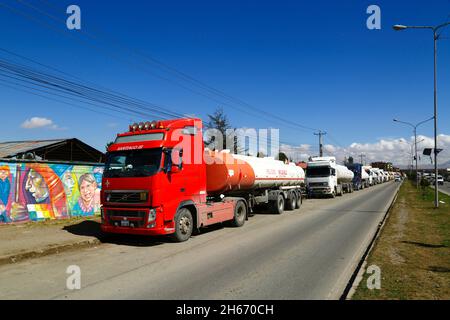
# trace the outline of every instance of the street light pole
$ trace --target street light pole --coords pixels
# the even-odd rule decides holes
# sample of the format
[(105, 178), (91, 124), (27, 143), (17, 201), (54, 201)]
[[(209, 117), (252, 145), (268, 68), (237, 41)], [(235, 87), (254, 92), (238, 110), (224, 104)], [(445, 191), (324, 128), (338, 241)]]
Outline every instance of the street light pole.
[[(401, 139), (400, 138), (399, 142), (404, 142), (410, 145), (410, 153), (409, 153), (411, 158), (410, 175), (412, 174), (412, 171), (414, 167), (414, 159), (418, 160), (417, 153), (417, 144), (418, 144), (426, 139), (422, 139), (419, 141), (417, 141), (416, 130), (417, 132), (416, 127), (414, 131), (415, 135), (415, 138), (414, 143), (409, 143), (408, 141)], [(418, 170), (417, 161), (416, 162), (416, 173), (417, 175)], [(414, 158), (414, 154), (413, 147), (414, 147), (416, 152)], [(418, 187), (417, 183), (418, 179), (416, 175), (416, 187), (417, 185)]]
[(434, 152), (435, 180), (434, 178), (435, 186), (435, 208), (439, 208), (439, 203), (438, 182), (438, 166), (437, 157), (438, 153), (437, 148), (437, 40), (439, 36), (437, 34), (437, 30), (435, 27), (434, 32)]
[(416, 172), (416, 188), (420, 187), (419, 186), (418, 168), (418, 161), (417, 144), (417, 126), (415, 126), (414, 129), (414, 136), (415, 154)]
[(438, 30), (447, 26), (450, 25), (450, 21), (436, 26), (416, 26), (394, 25), (393, 29), (397, 31), (408, 29), (408, 28), (413, 29), (430, 29), (433, 31), (434, 47), (434, 145), (435, 169), (435, 208), (439, 208), (438, 191), (438, 170), (437, 157), (438, 153), (437, 146), (437, 41), (439, 38)]
[(435, 117), (432, 117), (428, 119), (420, 122), (414, 125), (414, 124), (407, 122), (402, 121), (397, 119), (393, 119), (394, 122), (397, 122), (405, 124), (410, 126), (413, 128), (414, 138), (415, 153), (416, 171), (416, 185), (417, 189), (419, 187), (418, 172), (418, 161), (417, 142), (417, 127), (424, 123), (425, 123), (433, 119)]

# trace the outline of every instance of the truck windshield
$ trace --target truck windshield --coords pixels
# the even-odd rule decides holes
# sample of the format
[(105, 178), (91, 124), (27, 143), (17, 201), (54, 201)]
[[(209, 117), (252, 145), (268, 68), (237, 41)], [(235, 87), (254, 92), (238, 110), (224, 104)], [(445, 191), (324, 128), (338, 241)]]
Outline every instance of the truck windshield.
[(331, 175), (330, 168), (328, 167), (311, 167), (307, 168), (306, 176), (309, 177), (327, 177)]
[(118, 177), (144, 177), (153, 175), (157, 173), (161, 166), (162, 148), (157, 148), (155, 149), (148, 149), (134, 150), (111, 152), (107, 154), (106, 163), (105, 165), (104, 176), (109, 178)]

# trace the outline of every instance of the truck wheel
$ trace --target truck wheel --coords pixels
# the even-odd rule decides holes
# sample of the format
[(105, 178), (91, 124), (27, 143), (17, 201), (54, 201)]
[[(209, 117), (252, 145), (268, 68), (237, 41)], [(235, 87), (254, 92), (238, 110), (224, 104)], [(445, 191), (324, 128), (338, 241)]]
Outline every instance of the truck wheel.
[(302, 196), (300, 192), (296, 195), (295, 208), (298, 209), (301, 207), (302, 203)]
[(247, 208), (244, 202), (242, 201), (238, 201), (236, 204), (234, 212), (234, 216), (233, 220), (230, 221), (230, 226), (235, 227), (240, 227), (244, 225), (246, 217), (247, 212)]
[(183, 242), (189, 239), (190, 238), (193, 231), (193, 220), (191, 212), (186, 208), (181, 208), (177, 213), (175, 217), (175, 232), (176, 233), (172, 234), (172, 238), (177, 242)]
[(280, 194), (279, 194), (276, 201), (273, 201), (273, 212), (277, 214), (282, 214), (284, 210), (285, 200), (284, 202), (284, 197)]
[(286, 199), (286, 210), (294, 210), (296, 205), (296, 194), (293, 192), (291, 192), (288, 199)]

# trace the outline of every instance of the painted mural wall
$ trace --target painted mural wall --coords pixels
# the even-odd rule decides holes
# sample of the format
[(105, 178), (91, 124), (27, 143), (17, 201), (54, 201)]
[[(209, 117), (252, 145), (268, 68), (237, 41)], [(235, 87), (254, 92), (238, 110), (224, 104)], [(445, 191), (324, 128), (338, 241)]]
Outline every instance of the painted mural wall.
[(61, 164), (57, 163), (5, 162), (0, 162), (0, 224), (42, 220), (49, 219), (61, 219), (78, 216), (91, 216), (100, 214), (100, 195), (103, 166)]

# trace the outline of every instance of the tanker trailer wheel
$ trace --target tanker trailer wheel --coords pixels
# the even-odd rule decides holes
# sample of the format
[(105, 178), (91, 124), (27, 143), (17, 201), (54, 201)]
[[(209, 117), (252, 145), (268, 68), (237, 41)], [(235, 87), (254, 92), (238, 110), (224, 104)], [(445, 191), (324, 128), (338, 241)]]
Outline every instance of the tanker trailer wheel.
[(236, 204), (234, 212), (234, 216), (233, 220), (230, 221), (229, 225), (233, 227), (240, 227), (244, 225), (247, 213), (247, 209), (246, 204), (242, 201), (238, 201)]
[(302, 196), (301, 192), (298, 192), (298, 194), (296, 194), (295, 208), (298, 209), (301, 207), (302, 203)]
[(172, 234), (172, 239), (176, 241), (177, 242), (183, 242), (189, 239), (190, 238), (193, 231), (193, 220), (191, 212), (186, 208), (183, 208), (179, 209), (175, 217), (175, 232), (176, 233)]
[(286, 210), (294, 210), (296, 205), (296, 196), (295, 192), (289, 192), (288, 198), (286, 200)]
[(273, 201), (273, 212), (277, 214), (282, 214), (284, 210), (285, 203), (284, 198), (282, 194), (279, 194), (276, 201)]

